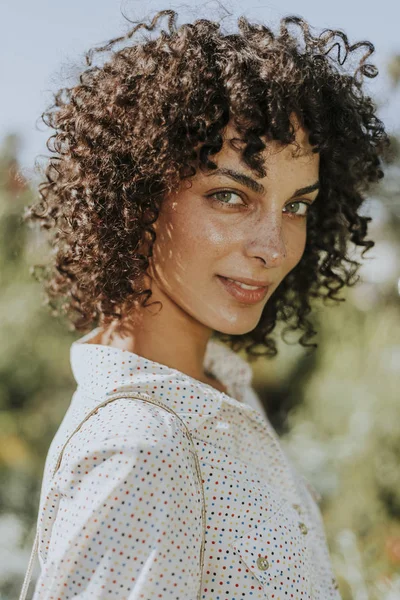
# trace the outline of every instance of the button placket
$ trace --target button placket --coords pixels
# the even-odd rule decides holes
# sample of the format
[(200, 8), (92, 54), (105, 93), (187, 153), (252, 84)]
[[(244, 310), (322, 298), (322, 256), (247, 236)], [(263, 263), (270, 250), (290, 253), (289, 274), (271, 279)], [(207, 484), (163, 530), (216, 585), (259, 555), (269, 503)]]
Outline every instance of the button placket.
[(332, 580), (332, 584), (335, 590), (338, 590), (339, 588), (339, 586), (337, 582), (336, 578), (333, 577)]
[[(306, 535), (308, 532), (309, 531), (307, 526), (304, 522), (300, 521), (299, 520), (298, 525), (300, 530), (303, 535)], [(292, 506), (297, 512), (300, 516), (303, 516), (304, 515), (304, 511), (303, 510), (299, 504), (292, 504)]]

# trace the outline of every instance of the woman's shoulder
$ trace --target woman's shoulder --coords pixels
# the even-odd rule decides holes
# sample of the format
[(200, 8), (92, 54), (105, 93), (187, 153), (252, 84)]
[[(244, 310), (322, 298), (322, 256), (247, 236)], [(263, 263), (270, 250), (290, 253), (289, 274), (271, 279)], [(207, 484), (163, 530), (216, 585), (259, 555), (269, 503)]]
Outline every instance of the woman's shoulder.
[(92, 414), (86, 415), (68, 442), (69, 451), (79, 453), (92, 447), (102, 448), (111, 444), (119, 448), (131, 448), (139, 446), (158, 446), (166, 444), (181, 443), (186, 438), (184, 425), (177, 415), (161, 406), (136, 396), (133, 392), (131, 396), (118, 398), (112, 401), (99, 406)]
[[(184, 425), (177, 416), (159, 406), (131, 398), (120, 398), (103, 406), (78, 426), (71, 436), (65, 431), (58, 434), (58, 448), (54, 446), (47, 461), (49, 469), (48, 476), (52, 481), (51, 488), (63, 497), (70, 497), (77, 494), (85, 481), (85, 487), (89, 490), (93, 488), (92, 480), (103, 489), (113, 488), (113, 481), (122, 479), (137, 482), (141, 472), (146, 490), (153, 477), (159, 477), (163, 471), (174, 473), (174, 477), (184, 469), (187, 477), (193, 481), (195, 477), (195, 468), (190, 440), (186, 434)], [(51, 476), (50, 469), (54, 474), (54, 481)]]
[(42, 497), (46, 494), (55, 475), (64, 477), (67, 471), (79, 471), (81, 463), (86, 465), (86, 470), (95, 466), (105, 459), (117, 455), (135, 455), (148, 453), (154, 455), (160, 453), (179, 452), (181, 456), (190, 453), (190, 441), (187, 437), (184, 424), (177, 415), (166, 410), (161, 406), (134, 397), (134, 393), (128, 397), (116, 399), (102, 406), (104, 398), (89, 401), (89, 399), (77, 392), (52, 440), (47, 454), (42, 483)]
[[(99, 570), (93, 569), (92, 558), (103, 551), (109, 553), (113, 560), (107, 563), (109, 569), (117, 574), (110, 575), (112, 581), (130, 581), (133, 587), (132, 562), (124, 557), (125, 552), (139, 558), (137, 566), (139, 573), (144, 561), (154, 561), (155, 569), (158, 557), (160, 568), (164, 569), (166, 555), (181, 559), (192, 564), (187, 573), (188, 597), (193, 597), (194, 578), (198, 576), (196, 563), (189, 560), (194, 552), (199, 553), (201, 526), (201, 487), (190, 443), (177, 416), (159, 406), (130, 397), (120, 398), (103, 406), (96, 411), (68, 436), (67, 428), (60, 430), (64, 446), (64, 451), (49, 487), (44, 486), (39, 514), (40, 550), (43, 565), (51, 565), (44, 569), (37, 589), (48, 592), (46, 597), (61, 595), (70, 572), (64, 568), (67, 561), (76, 566), (76, 580), (81, 584), (79, 572), (87, 568), (90, 578), (90, 588), (98, 591), (98, 598), (104, 591), (104, 581)], [(147, 589), (149, 582), (138, 575), (134, 593)], [(168, 526), (172, 522), (184, 524), (177, 530)], [(171, 539), (177, 544), (177, 548), (171, 546)], [(54, 460), (58, 453), (54, 445)], [(145, 597), (155, 597), (155, 591)]]

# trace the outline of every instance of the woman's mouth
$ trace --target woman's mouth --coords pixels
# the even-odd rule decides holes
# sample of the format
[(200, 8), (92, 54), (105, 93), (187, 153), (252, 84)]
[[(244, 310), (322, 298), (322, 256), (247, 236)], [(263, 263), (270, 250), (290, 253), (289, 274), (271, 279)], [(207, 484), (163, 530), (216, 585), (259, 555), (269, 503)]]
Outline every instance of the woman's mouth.
[(220, 281), (224, 288), (229, 294), (242, 303), (255, 304), (261, 301), (267, 294), (269, 290), (269, 286), (258, 287), (245, 284), (219, 275), (217, 275), (218, 280)]

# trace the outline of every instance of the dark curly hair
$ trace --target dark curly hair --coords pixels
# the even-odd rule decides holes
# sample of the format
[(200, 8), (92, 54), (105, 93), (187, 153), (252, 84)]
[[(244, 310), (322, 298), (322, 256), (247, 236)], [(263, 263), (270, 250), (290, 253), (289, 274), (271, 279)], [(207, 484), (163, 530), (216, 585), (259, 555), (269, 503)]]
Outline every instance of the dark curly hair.
[[(353, 278), (361, 264), (346, 256), (348, 239), (367, 250), (375, 245), (366, 239), (368, 218), (357, 213), (371, 184), (383, 177), (382, 156), (390, 142), (372, 99), (362, 91), (362, 77), (375, 77), (379, 71), (365, 60), (375, 51), (368, 40), (350, 45), (344, 31), (327, 29), (314, 36), (308, 23), (297, 15), (281, 18), (279, 33), (240, 16), (237, 33), (221, 32), (221, 24), (204, 18), (176, 27), (177, 12), (167, 9), (157, 13), (149, 24), (138, 21), (128, 33), (86, 53), (87, 67), (80, 75), (78, 84), (57, 91), (52, 105), (41, 115), (44, 122), (56, 131), (46, 143), (53, 156), (48, 157), (44, 180), (39, 185), (40, 201), (25, 209), (24, 220), (39, 220), (43, 228), (50, 231), (55, 263), (44, 268), (46, 299), (55, 314), (68, 314), (71, 329), (81, 331), (122, 318), (139, 301), (145, 307), (152, 293), (140, 284), (149, 264), (155, 233), (151, 225), (156, 221), (164, 194), (178, 188), (181, 180), (196, 174), (195, 160), (203, 170), (217, 167), (210, 157), (222, 149), (222, 131), (231, 119), (245, 142), (241, 155), (247, 165), (261, 177), (265, 175), (261, 153), (266, 147), (260, 136), (295, 145), (295, 132), (289, 117), (294, 112), (308, 131), (313, 152), (320, 152), (320, 199), (308, 213), (306, 250), (296, 267), (289, 273), (266, 304), (256, 329), (240, 337), (216, 332), (212, 334), (237, 350), (245, 349), (251, 362), (257, 355), (276, 356), (276, 343), (271, 334), (279, 320), (287, 325), (284, 331), (304, 330), (298, 342), (303, 346), (318, 346), (306, 343), (316, 332), (308, 318), (311, 297), (344, 301), (335, 296), (344, 285), (354, 285), (360, 277)], [(154, 31), (161, 17), (168, 17), (168, 30), (152, 38), (149, 34), (117, 50), (114, 46), (132, 39), (138, 30)], [(341, 69), (348, 55), (361, 48), (363, 54), (353, 75)], [(110, 50), (112, 56), (100, 66), (93, 65), (93, 57)], [(300, 40), (288, 30), (295, 25), (302, 34)], [(150, 243), (144, 253), (141, 245)]]

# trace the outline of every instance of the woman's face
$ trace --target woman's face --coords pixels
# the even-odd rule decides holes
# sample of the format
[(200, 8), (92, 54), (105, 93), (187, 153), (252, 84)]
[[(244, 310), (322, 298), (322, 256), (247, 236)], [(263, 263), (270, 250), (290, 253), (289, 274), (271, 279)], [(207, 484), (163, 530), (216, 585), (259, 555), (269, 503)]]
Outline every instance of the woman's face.
[[(180, 189), (163, 200), (159, 216), (154, 226), (157, 235), (148, 272), (151, 278), (150, 285), (153, 293), (151, 301), (160, 299), (167, 310), (183, 311), (190, 318), (210, 329), (233, 335), (245, 334), (257, 326), (265, 304), (282, 281), (301, 259), (306, 243), (306, 218), (302, 217), (309, 210), (306, 204), (315, 200), (319, 190), (297, 191), (318, 184), (319, 154), (312, 154), (306, 131), (298, 127), (298, 121), (294, 120), (297, 141), (303, 150), (297, 157), (293, 155), (294, 146), (281, 147), (275, 142), (269, 143), (263, 154), (267, 176), (261, 180), (240, 159), (240, 152), (229, 145), (228, 140), (239, 136), (229, 123), (225, 131), (223, 149), (211, 158), (218, 167), (240, 175), (234, 177), (217, 171), (201, 173), (199, 169), (193, 178), (182, 182)], [(248, 303), (230, 293), (218, 276), (234, 279), (250, 278), (270, 285), (266, 295), (254, 303)]]

